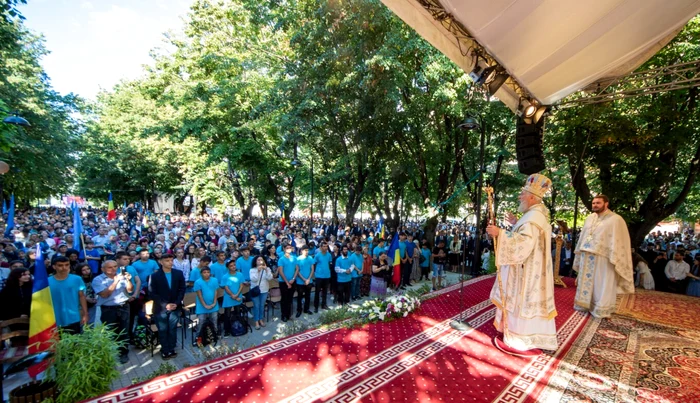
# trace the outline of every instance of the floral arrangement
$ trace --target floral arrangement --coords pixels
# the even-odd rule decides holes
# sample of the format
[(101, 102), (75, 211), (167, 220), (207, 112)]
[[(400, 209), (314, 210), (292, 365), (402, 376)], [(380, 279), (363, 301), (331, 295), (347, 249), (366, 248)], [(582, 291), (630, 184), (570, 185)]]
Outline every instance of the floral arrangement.
[(354, 309), (355, 313), (364, 318), (370, 322), (379, 321), (386, 321), (406, 316), (420, 307), (420, 299), (416, 297), (399, 294), (389, 296), (383, 300), (378, 299), (366, 301), (358, 308)]

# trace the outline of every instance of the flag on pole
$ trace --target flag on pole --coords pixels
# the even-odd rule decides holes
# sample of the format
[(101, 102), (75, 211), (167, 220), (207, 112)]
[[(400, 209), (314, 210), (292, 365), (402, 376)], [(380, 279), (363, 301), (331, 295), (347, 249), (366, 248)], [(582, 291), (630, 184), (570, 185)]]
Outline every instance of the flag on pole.
[[(51, 340), (55, 334), (56, 326), (55, 315), (49, 286), (48, 277), (43, 254), (40, 245), (37, 245), (33, 286), (30, 313), (30, 318), (28, 348), (29, 354), (34, 354), (47, 350), (51, 344)], [(48, 365), (48, 359), (43, 362), (35, 365), (28, 368), (29, 375), (34, 377), (45, 370)]]
[(82, 221), (80, 215), (79, 207), (74, 203), (73, 210), (73, 234), (74, 238), (72, 247), (77, 251), (81, 251), (81, 240), (83, 232)]
[(112, 195), (111, 191), (109, 192), (108, 201), (108, 209), (107, 220), (110, 221), (116, 219), (116, 212), (114, 206)]
[(388, 257), (389, 261), (393, 267), (393, 282), (396, 287), (400, 284), (401, 276), (400, 258), (399, 239), (398, 233), (394, 233), (390, 247), (388, 253)]
[(380, 238), (384, 238), (384, 221), (383, 217), (380, 217), (379, 223), (377, 229), (375, 233), (375, 237)]
[(14, 230), (15, 224), (14, 220), (15, 212), (15, 204), (14, 195), (11, 195), (10, 202), (10, 207), (8, 212), (8, 216), (6, 225), (6, 229), (4, 234), (5, 238), (7, 238), (11, 236), (11, 232), (13, 228)]
[(284, 214), (284, 211), (285, 207), (283, 202), (280, 207), (281, 209), (281, 215), (280, 226), (283, 231), (286, 225), (286, 222)]

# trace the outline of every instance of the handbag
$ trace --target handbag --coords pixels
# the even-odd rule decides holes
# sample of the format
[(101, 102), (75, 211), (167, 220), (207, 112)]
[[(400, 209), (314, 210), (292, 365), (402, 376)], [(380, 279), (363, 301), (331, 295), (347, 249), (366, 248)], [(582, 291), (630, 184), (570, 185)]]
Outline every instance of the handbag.
[(260, 285), (262, 278), (262, 277), (264, 273), (261, 272), (258, 285), (250, 289), (250, 296), (254, 298), (259, 296), (261, 293), (259, 285)]

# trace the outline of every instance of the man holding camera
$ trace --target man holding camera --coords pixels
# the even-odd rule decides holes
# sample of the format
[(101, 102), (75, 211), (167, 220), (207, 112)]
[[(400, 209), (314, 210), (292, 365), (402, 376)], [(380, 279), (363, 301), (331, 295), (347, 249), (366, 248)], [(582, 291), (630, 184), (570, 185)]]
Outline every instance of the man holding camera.
[(128, 336), (129, 314), (129, 295), (134, 289), (130, 274), (123, 268), (117, 274), (117, 262), (113, 260), (108, 260), (102, 263), (102, 274), (94, 278), (92, 282), (93, 289), (97, 297), (97, 305), (101, 307), (101, 321), (113, 330), (117, 335), (117, 339), (120, 343), (119, 349), (120, 357), (120, 361), (123, 365), (128, 362)]

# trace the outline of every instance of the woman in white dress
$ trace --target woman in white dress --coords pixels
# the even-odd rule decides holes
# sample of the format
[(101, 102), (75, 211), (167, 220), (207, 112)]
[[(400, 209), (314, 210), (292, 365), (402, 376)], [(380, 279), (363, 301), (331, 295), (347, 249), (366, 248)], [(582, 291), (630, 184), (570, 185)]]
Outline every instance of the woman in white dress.
[(655, 283), (647, 262), (645, 260), (642, 256), (635, 252), (632, 255), (633, 265), (635, 273), (635, 286), (638, 287), (649, 290), (655, 290)]

